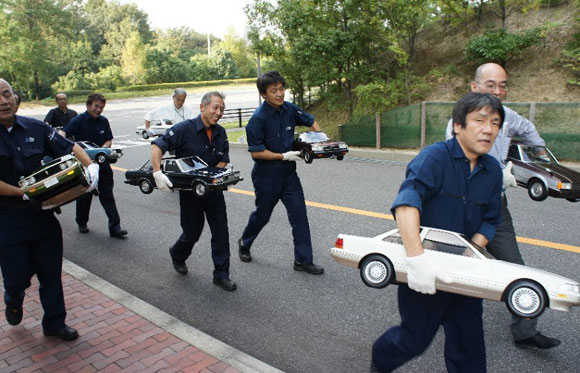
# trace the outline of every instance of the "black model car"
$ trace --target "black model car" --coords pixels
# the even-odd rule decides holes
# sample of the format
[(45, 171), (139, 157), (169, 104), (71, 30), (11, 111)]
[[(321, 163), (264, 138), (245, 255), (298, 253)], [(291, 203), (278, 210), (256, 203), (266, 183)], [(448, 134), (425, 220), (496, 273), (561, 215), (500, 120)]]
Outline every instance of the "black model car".
[(543, 201), (549, 196), (560, 198), (564, 198), (572, 202), (576, 202), (580, 200), (580, 173), (576, 171), (561, 165), (546, 146), (531, 145), (527, 145), (514, 141), (510, 146), (508, 154), (508, 160), (513, 162), (512, 172), (516, 180), (518, 185), (527, 189), (530, 198), (536, 201)]
[[(231, 185), (233, 185), (244, 179), (240, 177), (240, 172), (225, 168), (209, 167), (203, 160), (196, 156), (182, 158), (168, 157), (162, 159), (161, 164), (161, 170), (169, 179), (173, 185), (173, 190), (183, 190), (192, 191), (198, 198), (206, 198), (210, 191), (219, 190), (225, 190)], [(156, 186), (153, 174), (153, 169), (149, 159), (141, 168), (128, 170), (125, 174), (125, 183), (138, 186), (143, 193), (147, 194), (151, 193)]]
[(306, 163), (312, 163), (314, 158), (335, 158), (338, 160), (342, 160), (345, 154), (349, 151), (346, 142), (329, 139), (325, 133), (320, 131), (308, 131), (294, 134), (294, 140), (292, 150), (301, 152), (300, 156), (304, 159)]

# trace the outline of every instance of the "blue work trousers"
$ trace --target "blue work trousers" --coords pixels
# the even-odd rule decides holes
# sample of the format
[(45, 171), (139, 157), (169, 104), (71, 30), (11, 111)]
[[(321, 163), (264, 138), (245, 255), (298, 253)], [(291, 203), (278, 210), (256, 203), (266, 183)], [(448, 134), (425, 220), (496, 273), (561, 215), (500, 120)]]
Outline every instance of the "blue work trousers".
[(39, 282), (39, 294), (44, 313), (42, 324), (43, 328), (49, 330), (58, 330), (64, 328), (66, 315), (61, 276), (63, 251), (62, 233), (60, 225), (53, 212), (49, 210), (42, 210), (31, 208), (23, 208), (15, 210), (0, 210), (0, 264), (5, 287), (4, 300), (7, 308), (20, 308), (23, 303), (26, 289), (31, 285), (30, 281), (33, 275), (37, 275)]
[(202, 199), (195, 196), (193, 192), (179, 191), (180, 201), (180, 207), (181, 225), (183, 232), (171, 249), (174, 260), (185, 262), (191, 254), (194, 246), (198, 240), (203, 230), (205, 220), (206, 218), (211, 232), (211, 247), (214, 266), (213, 274), (215, 278), (229, 278), (229, 261), (230, 257), (229, 244), (229, 238), (227, 214), (224, 196), (222, 191), (216, 191), (210, 192), (208, 198)]
[(455, 294), (438, 291), (435, 295), (425, 295), (409, 289), (407, 284), (399, 285), (398, 294), (399, 310), (402, 322), (400, 326), (392, 327), (374, 342), (372, 353), (372, 361), (380, 372), (391, 372), (411, 359), (421, 354), (429, 346), (441, 324), (445, 332), (445, 345), (444, 352), (447, 371), (451, 373), (477, 373), (486, 371), (486, 359), (482, 318), (482, 300)]
[[(108, 222), (109, 232), (112, 233), (121, 229), (120, 224), (120, 220), (113, 193), (114, 180), (113, 176), (113, 172), (109, 164), (106, 163), (99, 166), (98, 198), (108, 218)], [(89, 216), (91, 204), (94, 194), (88, 193), (77, 199), (76, 207), (76, 221), (79, 226), (86, 226), (89, 220)]]
[(262, 229), (268, 222), (277, 203), (281, 200), (285, 207), (292, 230), (295, 260), (304, 263), (313, 263), (311, 236), (307, 215), (304, 194), (299, 178), (296, 172), (294, 162), (286, 162), (280, 167), (267, 167), (259, 165), (255, 165), (252, 171), (252, 179), (256, 197), (255, 201), (256, 209), (250, 216), (249, 221), (242, 235), (243, 246), (250, 248)]

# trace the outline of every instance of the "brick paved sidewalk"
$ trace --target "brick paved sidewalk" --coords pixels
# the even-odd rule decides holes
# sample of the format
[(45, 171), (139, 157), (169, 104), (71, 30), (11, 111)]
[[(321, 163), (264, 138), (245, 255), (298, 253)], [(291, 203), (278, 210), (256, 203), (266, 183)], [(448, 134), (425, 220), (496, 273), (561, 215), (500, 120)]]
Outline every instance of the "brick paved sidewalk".
[[(89, 280), (84, 282), (63, 271), (63, 283), (67, 312), (67, 324), (77, 329), (81, 337), (74, 341), (66, 342), (42, 335), (41, 321), (43, 312), (38, 295), (38, 280), (33, 277), (33, 284), (26, 292), (23, 322), (17, 326), (12, 326), (7, 323), (4, 316), (5, 306), (1, 301), (0, 316), (0, 372), (202, 372), (207, 373), (216, 372), (233, 373), (243, 371), (259, 371), (268, 372), (276, 370), (184, 324), (179, 325), (186, 339), (196, 339), (199, 343), (184, 340), (133, 311), (136, 305), (142, 309), (152, 308), (146, 311), (150, 318), (162, 320), (157, 324), (165, 325), (164, 319), (172, 317), (135, 298), (130, 301), (127, 307), (85, 283), (90, 282), (91, 276), (101, 282), (97, 288), (110, 292), (111, 287), (125, 299), (131, 296), (69, 262), (65, 262), (64, 269), (78, 277), (85, 276)], [(196, 346), (207, 345), (209, 350), (214, 350), (226, 358), (220, 360)], [(172, 319), (170, 325), (181, 324), (178, 320)], [(0, 285), (3, 294), (3, 285)]]

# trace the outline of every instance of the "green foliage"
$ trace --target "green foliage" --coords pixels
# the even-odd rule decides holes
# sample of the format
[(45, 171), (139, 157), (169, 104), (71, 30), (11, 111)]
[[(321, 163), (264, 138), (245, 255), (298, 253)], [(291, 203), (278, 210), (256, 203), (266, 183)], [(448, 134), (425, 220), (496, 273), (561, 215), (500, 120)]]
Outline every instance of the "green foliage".
[(357, 102), (354, 113), (357, 116), (368, 115), (389, 110), (397, 106), (399, 102), (404, 96), (404, 87), (401, 80), (392, 80), (388, 82), (382, 81), (377, 81), (363, 85), (359, 85), (353, 90), (357, 98)]
[(469, 41), (465, 51), (466, 58), (479, 64), (487, 62), (495, 62), (503, 66), (510, 60), (515, 57), (522, 55), (524, 50), (540, 42), (542, 29), (540, 28), (536, 28), (520, 33), (511, 33), (504, 30), (488, 30), (482, 36), (473, 38)]
[(148, 48), (146, 52), (145, 72), (143, 77), (145, 82), (149, 84), (153, 83), (174, 82), (186, 81), (189, 76), (187, 63), (182, 60), (171, 51), (167, 50), (163, 50), (157, 47), (152, 48)]
[(182, 82), (164, 83), (154, 84), (138, 85), (126, 86), (117, 88), (117, 92), (134, 92), (158, 90), (165, 90), (179, 88), (194, 88), (199, 87), (223, 85), (228, 84), (240, 84), (255, 83), (256, 79), (254, 78), (244, 78), (242, 79), (229, 79), (205, 81), (196, 81)]

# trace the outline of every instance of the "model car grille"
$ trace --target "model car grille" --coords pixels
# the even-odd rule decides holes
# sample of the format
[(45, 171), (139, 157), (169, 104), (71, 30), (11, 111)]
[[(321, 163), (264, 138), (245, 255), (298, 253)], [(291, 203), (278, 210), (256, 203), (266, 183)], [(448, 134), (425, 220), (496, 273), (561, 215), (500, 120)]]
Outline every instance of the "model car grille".
[(226, 174), (217, 178), (216, 178), (214, 183), (215, 185), (230, 184), (230, 183), (239, 181), (240, 177), (240, 172), (238, 171), (234, 171)]

